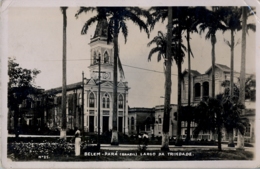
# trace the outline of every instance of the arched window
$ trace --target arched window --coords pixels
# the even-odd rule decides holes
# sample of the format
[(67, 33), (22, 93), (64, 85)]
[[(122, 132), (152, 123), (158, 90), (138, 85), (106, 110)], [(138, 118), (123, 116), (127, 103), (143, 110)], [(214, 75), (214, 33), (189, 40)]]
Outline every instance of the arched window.
[(119, 108), (123, 108), (123, 99), (122, 95), (119, 95), (119, 100), (118, 98), (119, 101), (118, 106)]
[(105, 105), (106, 107), (106, 100), (107, 99), (103, 98), (103, 104), (102, 104), (104, 109), (105, 107), (106, 109)]
[(89, 107), (94, 107), (95, 105), (95, 101), (94, 94), (92, 93), (90, 93), (89, 98)]
[(110, 108), (110, 100), (108, 96), (107, 101), (107, 108)]
[(110, 102), (109, 95), (106, 93), (103, 97), (103, 108), (110, 108)]
[(104, 63), (109, 63), (110, 62), (110, 58), (107, 52), (107, 50), (104, 54)]
[(194, 91), (195, 97), (200, 97), (201, 92), (200, 87), (200, 83), (196, 83), (194, 87)]
[(94, 52), (93, 59), (93, 64), (97, 64), (97, 56), (96, 52)]

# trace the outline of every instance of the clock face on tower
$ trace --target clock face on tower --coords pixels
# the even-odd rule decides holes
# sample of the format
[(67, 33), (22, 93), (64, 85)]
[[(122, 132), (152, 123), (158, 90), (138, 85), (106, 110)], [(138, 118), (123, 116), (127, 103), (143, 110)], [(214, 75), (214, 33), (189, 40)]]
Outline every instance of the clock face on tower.
[(110, 72), (106, 72), (104, 73), (103, 74), (103, 79), (110, 79)]

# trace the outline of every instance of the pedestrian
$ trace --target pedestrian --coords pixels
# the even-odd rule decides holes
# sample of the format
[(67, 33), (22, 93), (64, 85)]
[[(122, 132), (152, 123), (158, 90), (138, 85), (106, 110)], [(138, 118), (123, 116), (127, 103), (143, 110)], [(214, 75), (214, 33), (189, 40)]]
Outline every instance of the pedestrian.
[(80, 154), (80, 148), (81, 140), (80, 133), (80, 129), (79, 131), (76, 127), (75, 138), (75, 156), (79, 156)]

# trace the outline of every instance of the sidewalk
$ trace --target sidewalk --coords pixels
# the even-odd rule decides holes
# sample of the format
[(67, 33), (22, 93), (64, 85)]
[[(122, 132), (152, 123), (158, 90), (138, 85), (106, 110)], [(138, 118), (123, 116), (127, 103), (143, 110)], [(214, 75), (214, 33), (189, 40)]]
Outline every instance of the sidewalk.
[[(181, 146), (169, 145), (170, 150), (173, 151), (186, 151), (195, 150), (199, 150), (203, 149), (204, 150), (216, 149), (219, 147), (215, 146), (211, 146), (195, 145), (185, 145)], [(109, 144), (101, 144), (101, 149), (104, 150), (137, 150), (139, 145), (120, 144), (118, 146), (114, 146)], [(161, 145), (147, 145), (147, 150), (159, 150), (161, 149)], [(222, 149), (225, 150), (236, 150), (236, 148), (234, 147), (228, 147), (228, 145), (226, 144), (222, 144)], [(255, 150), (255, 148), (253, 147), (245, 147), (245, 151), (249, 151), (254, 152)]]

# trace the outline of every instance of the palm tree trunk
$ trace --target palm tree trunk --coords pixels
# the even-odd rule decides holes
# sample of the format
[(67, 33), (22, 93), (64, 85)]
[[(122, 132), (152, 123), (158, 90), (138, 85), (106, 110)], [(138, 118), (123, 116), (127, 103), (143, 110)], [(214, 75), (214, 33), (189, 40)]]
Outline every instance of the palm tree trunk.
[(212, 35), (211, 37), (212, 51), (211, 50), (212, 58), (212, 96), (214, 99), (215, 95), (215, 49), (216, 39), (215, 35)]
[(182, 76), (181, 71), (182, 67), (181, 44), (181, 31), (179, 27), (178, 34), (179, 37), (178, 42), (178, 47), (177, 51), (178, 49), (177, 55), (178, 59), (177, 57), (178, 76), (178, 96), (177, 103), (178, 101), (177, 110), (177, 129), (176, 144), (174, 145), (178, 146), (182, 146), (181, 129), (181, 109), (182, 105), (181, 100), (181, 81), (182, 79), (181, 74)]
[(168, 151), (169, 151), (169, 120), (171, 108), (170, 106), (171, 94), (171, 74), (172, 56), (171, 52), (172, 38), (172, 7), (168, 7), (168, 19), (167, 36), (166, 61), (166, 69), (165, 90), (164, 111), (163, 124), (163, 128), (162, 145), (161, 150)]
[(60, 138), (62, 139), (66, 139), (67, 118), (66, 115), (66, 82), (66, 36), (67, 18), (66, 13), (67, 7), (61, 7), (62, 12), (63, 16), (63, 57), (62, 61), (63, 65), (62, 73), (63, 77), (62, 82), (62, 124), (60, 134)]
[[(233, 76), (234, 72), (234, 30), (231, 29), (231, 54), (230, 69), (231, 67), (230, 74), (230, 97), (232, 100), (234, 93), (234, 87), (233, 83), (234, 75)], [(234, 146), (233, 132), (233, 128), (228, 132), (229, 140), (228, 147), (234, 147), (235, 145)]]
[(114, 31), (113, 43), (114, 47), (114, 61), (113, 78), (113, 121), (112, 128), (111, 145), (118, 145), (119, 143), (118, 139), (117, 124), (117, 90), (117, 76), (118, 78), (117, 64), (119, 55), (118, 52), (118, 24), (119, 24), (117, 20), (115, 20)]
[[(242, 35), (241, 58), (241, 62), (240, 79), (240, 86), (239, 99), (242, 104), (246, 103), (245, 102), (245, 73), (246, 55), (246, 39), (247, 15), (247, 7), (242, 7)], [(238, 135), (237, 148), (240, 149), (244, 149), (244, 138), (242, 134), (241, 134), (239, 130), (238, 131)]]
[(222, 130), (221, 126), (222, 122), (221, 117), (221, 112), (217, 111), (215, 115), (216, 115), (216, 123), (217, 127), (216, 125), (217, 130), (218, 140), (218, 150), (221, 151), (222, 150), (221, 145), (222, 131), (220, 130)]
[[(191, 72), (190, 74), (191, 68), (190, 53), (191, 53), (190, 44), (190, 33), (188, 29), (187, 30), (187, 38), (188, 54), (188, 109), (189, 107), (188, 112), (190, 113), (191, 96)], [(186, 142), (190, 141), (190, 126), (191, 120), (188, 119), (187, 124), (187, 131)]]

